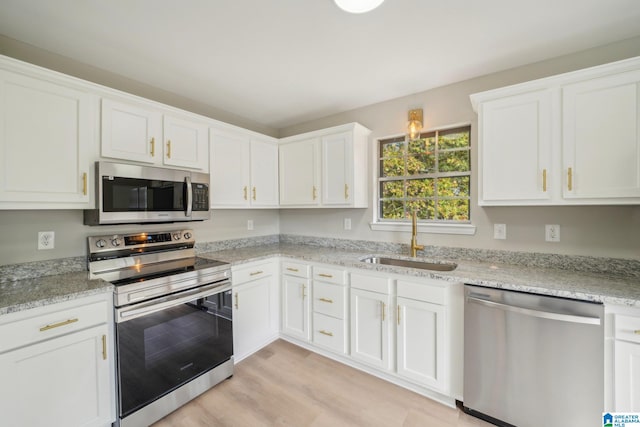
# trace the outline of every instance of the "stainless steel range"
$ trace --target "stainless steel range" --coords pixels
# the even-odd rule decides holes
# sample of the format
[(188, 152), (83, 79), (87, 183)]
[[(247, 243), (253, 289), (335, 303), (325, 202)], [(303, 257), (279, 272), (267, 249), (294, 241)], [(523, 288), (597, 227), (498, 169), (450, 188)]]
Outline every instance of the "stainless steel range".
[(169, 231), (88, 237), (90, 278), (101, 278), (115, 284), (114, 303), (115, 307), (118, 402), (118, 426), (148, 426), (221, 381), (233, 375), (233, 346), (230, 267), (228, 263), (195, 257), (193, 230)]

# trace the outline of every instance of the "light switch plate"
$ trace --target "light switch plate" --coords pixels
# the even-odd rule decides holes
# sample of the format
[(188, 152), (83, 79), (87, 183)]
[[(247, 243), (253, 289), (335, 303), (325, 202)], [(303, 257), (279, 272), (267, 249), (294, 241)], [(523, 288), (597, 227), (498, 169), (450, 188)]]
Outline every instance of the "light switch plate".
[(506, 228), (506, 224), (494, 224), (494, 239), (499, 239), (503, 240), (506, 239), (507, 232)]
[(344, 230), (351, 230), (351, 218), (345, 218), (344, 221)]

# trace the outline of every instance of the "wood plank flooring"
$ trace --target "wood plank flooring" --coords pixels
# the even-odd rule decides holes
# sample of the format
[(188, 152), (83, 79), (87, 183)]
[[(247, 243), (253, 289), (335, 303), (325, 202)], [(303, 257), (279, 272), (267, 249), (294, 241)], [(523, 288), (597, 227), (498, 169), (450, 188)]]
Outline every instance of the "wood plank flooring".
[(468, 415), (459, 410), (447, 407), (407, 390), (284, 341), (278, 340), (236, 365), (233, 378), (225, 381), (154, 424), (153, 427), (253, 426), (334, 427), (344, 426), (391, 427), (487, 427), (491, 425)]

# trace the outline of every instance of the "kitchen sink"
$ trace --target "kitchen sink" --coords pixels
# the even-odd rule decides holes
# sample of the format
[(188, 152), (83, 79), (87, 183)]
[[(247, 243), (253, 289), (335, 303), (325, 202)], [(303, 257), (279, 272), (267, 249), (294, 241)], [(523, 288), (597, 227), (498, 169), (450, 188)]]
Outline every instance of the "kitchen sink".
[(457, 267), (457, 263), (445, 262), (433, 262), (385, 257), (372, 256), (363, 259), (360, 261), (373, 264), (379, 264), (395, 266), (428, 270), (437, 271), (452, 271)]

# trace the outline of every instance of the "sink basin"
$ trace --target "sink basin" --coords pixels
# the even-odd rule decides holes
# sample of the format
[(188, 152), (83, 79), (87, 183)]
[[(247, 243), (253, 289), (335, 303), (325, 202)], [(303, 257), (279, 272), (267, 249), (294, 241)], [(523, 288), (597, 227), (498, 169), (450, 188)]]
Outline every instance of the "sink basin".
[(453, 271), (457, 266), (457, 264), (448, 262), (439, 263), (426, 261), (401, 259), (385, 257), (377, 257), (373, 256), (362, 259), (363, 262), (374, 264), (379, 264), (420, 269), (436, 271)]

